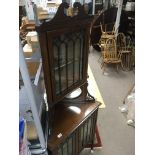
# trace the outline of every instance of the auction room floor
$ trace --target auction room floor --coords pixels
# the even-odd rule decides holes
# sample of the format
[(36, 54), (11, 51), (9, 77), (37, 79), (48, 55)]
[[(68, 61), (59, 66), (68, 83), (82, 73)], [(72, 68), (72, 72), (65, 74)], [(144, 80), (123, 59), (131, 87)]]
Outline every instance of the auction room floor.
[[(116, 69), (117, 68), (110, 67), (110, 66), (106, 68), (106, 71), (104, 75), (103, 72), (98, 61), (100, 57), (101, 53), (91, 49), (89, 56), (89, 65), (93, 74), (97, 84), (100, 92), (105, 104), (105, 108), (101, 108), (99, 109), (98, 118), (98, 127), (101, 140), (103, 145), (102, 148), (95, 148), (94, 151), (94, 155), (134, 155), (135, 153), (135, 130), (133, 127), (126, 124), (126, 119), (122, 113), (120, 112), (119, 107), (123, 104), (123, 100), (127, 93), (134, 83), (135, 77), (135, 73), (132, 71), (127, 72), (120, 70), (117, 74)], [(84, 149), (86, 150), (82, 151), (80, 155), (86, 155), (91, 154), (89, 149)]]

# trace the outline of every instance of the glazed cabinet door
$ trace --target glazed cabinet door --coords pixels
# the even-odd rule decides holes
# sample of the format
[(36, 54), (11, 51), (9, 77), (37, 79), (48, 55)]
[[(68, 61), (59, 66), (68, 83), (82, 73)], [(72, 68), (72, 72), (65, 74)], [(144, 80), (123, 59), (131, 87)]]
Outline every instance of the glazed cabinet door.
[(87, 74), (88, 58), (89, 42), (90, 28), (93, 16), (89, 15), (85, 13), (84, 8), (80, 3), (76, 2), (74, 4), (74, 8), (75, 14), (72, 16), (67, 16), (65, 12), (69, 7), (68, 3), (63, 2), (59, 7), (56, 14), (53, 19), (44, 22), (36, 28), (39, 35), (39, 39), (42, 57), (43, 63), (43, 68), (45, 76), (45, 84), (47, 92), (47, 97), (49, 106), (53, 107), (54, 104), (62, 100), (65, 96), (73, 91), (78, 88), (83, 86), (87, 84)]
[(71, 90), (78, 87), (79, 86), (84, 82), (84, 69), (87, 67), (84, 67), (84, 63), (85, 57), (84, 59), (85, 40), (85, 31), (86, 30), (83, 29), (79, 30), (73, 30), (72, 33), (69, 29), (68, 33), (66, 29), (64, 32), (66, 33), (61, 33), (59, 30), (59, 33), (55, 32), (48, 32), (47, 35), (49, 54), (49, 66), (51, 75), (51, 79), (54, 90), (53, 93), (53, 98), (56, 102), (59, 100), (66, 94)]
[(79, 155), (80, 152), (85, 148), (93, 147), (95, 132), (96, 127), (97, 115), (98, 110), (95, 110), (89, 117), (68, 136), (65, 140), (57, 145), (53, 150), (49, 150), (49, 153), (54, 153), (51, 155)]

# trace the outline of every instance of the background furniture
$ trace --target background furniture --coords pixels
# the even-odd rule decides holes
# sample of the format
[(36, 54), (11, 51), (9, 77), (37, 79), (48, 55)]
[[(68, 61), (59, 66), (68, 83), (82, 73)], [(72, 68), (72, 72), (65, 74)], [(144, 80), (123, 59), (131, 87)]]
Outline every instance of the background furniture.
[(102, 47), (101, 45), (101, 49), (104, 49), (102, 50), (103, 66), (102, 66), (104, 69), (105, 72), (105, 64), (116, 64), (117, 70), (118, 72), (118, 65), (121, 64), (122, 60), (121, 62), (121, 53), (117, 51), (116, 42), (117, 41), (113, 38), (109, 38), (111, 39), (107, 39), (105, 44), (103, 48)]
[(134, 65), (134, 46), (130, 38), (131, 37), (126, 37), (123, 33), (119, 33), (117, 37), (117, 50), (121, 53), (122, 53), (121, 57), (122, 63), (122, 69), (125, 71), (129, 71), (133, 69)]
[[(103, 25), (100, 24), (101, 32), (102, 33), (101, 37), (99, 41), (99, 45), (102, 49), (102, 52), (104, 50), (106, 43), (108, 39), (115, 39), (115, 35), (114, 24), (113, 23), (109, 24), (111, 23)], [(111, 28), (111, 31), (108, 31), (107, 30), (107, 26), (108, 28), (108, 30), (109, 30), (109, 27), (113, 26), (112, 27), (114, 28)]]
[[(116, 20), (117, 12), (117, 7), (112, 7), (106, 10), (102, 10), (100, 14), (95, 18), (92, 26), (91, 34), (90, 38), (91, 36), (91, 44), (95, 50), (96, 49), (97, 51), (101, 51), (101, 49), (98, 44), (102, 34), (100, 27), (100, 24), (105, 25), (109, 24), (109, 26), (107, 26), (107, 31), (112, 31)], [(127, 14), (126, 13), (124, 10), (122, 10), (120, 19), (120, 23), (118, 32), (120, 33), (121, 32), (125, 34), (126, 36), (127, 32), (129, 23)]]

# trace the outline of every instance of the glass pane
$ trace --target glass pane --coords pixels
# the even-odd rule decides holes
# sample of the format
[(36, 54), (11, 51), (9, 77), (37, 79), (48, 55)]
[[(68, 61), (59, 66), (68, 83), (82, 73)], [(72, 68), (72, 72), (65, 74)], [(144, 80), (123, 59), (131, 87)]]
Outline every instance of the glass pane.
[(53, 43), (52, 42), (53, 46), (54, 64), (55, 79), (54, 83), (56, 88), (56, 95), (58, 95), (62, 93), (62, 92), (66, 90), (70, 87), (75, 83), (82, 79), (83, 63), (83, 55), (84, 39), (83, 31), (75, 33), (76, 32), (61, 35), (54, 38)]
[(56, 94), (59, 94), (60, 92), (60, 78), (58, 70), (55, 70), (55, 82), (56, 90)]
[(61, 74), (60, 72), (61, 78), (61, 92), (65, 90), (66, 88), (67, 90), (67, 84), (66, 80), (67, 82), (66, 75), (66, 48), (65, 44), (61, 44), (60, 49), (60, 69), (59, 67)]
[(72, 152), (72, 138), (70, 138), (68, 142), (68, 154), (70, 155), (74, 154)]
[(60, 67), (61, 77), (61, 92), (65, 90), (66, 89), (67, 89), (66, 75), (66, 67), (64, 66), (62, 67)]
[(73, 52), (74, 48), (73, 50), (74, 45), (72, 44), (74, 44), (73, 40), (69, 40), (68, 43), (68, 62), (72, 62), (73, 60)]
[(54, 45), (54, 68), (58, 67), (58, 47)]
[(79, 61), (75, 61), (74, 68), (74, 72), (75, 70), (74, 75), (74, 83), (77, 82), (78, 82), (79, 78)]
[(78, 38), (75, 43), (75, 61), (79, 60), (80, 58), (80, 53), (81, 49), (80, 46), (81, 48), (81, 43), (79, 38)]
[(67, 155), (67, 144), (66, 142), (63, 146), (63, 155)]
[(64, 43), (60, 45), (60, 66), (63, 66), (64, 68), (66, 61), (66, 51), (65, 44)]
[(80, 76), (80, 55), (81, 51), (79, 50), (81, 50), (80, 46), (81, 48), (81, 43), (79, 38), (78, 38), (75, 43), (75, 57), (74, 61), (75, 59), (74, 69), (75, 73), (74, 71), (74, 82), (77, 82), (79, 80)]
[(87, 142), (87, 138), (86, 140), (87, 136), (87, 123), (85, 121), (84, 128), (84, 144), (88, 143)]
[(73, 63), (69, 63), (71, 64), (68, 64), (68, 86), (72, 86), (73, 84)]
[(79, 63), (80, 68), (79, 75), (80, 73), (79, 77), (80, 75), (80, 81), (83, 77), (82, 78), (83, 65), (82, 67), (83, 63), (83, 53), (84, 43), (83, 36), (84, 38), (83, 34), (83, 32), (80, 36), (81, 45), (80, 48), (81, 48), (80, 51), (80, 65)]
[(61, 90), (61, 74), (59, 69), (60, 63), (60, 44), (58, 39), (56, 38), (54, 41), (54, 48), (53, 46), (54, 54), (54, 67), (55, 81), (56, 94), (60, 94)]
[(83, 133), (84, 135), (83, 130), (83, 126), (81, 126), (81, 139), (80, 137), (81, 141), (80, 142), (82, 145), (83, 147)]
[(77, 153), (75, 152), (76, 150), (75, 146), (76, 144), (75, 131), (74, 133), (73, 131), (72, 138), (72, 155), (75, 155)]
[(74, 44), (73, 40), (69, 40), (68, 45), (68, 49), (67, 53), (68, 57), (67, 61), (68, 61), (67, 63), (68, 67), (67, 65), (68, 69), (68, 87), (72, 86), (73, 84), (73, 58)]
[(90, 141), (90, 137), (91, 135), (90, 136), (91, 132), (91, 125), (92, 127), (91, 123), (91, 119), (89, 119), (88, 124), (88, 141)]
[(58, 153), (58, 155), (62, 155), (62, 150), (63, 149), (59, 148)]

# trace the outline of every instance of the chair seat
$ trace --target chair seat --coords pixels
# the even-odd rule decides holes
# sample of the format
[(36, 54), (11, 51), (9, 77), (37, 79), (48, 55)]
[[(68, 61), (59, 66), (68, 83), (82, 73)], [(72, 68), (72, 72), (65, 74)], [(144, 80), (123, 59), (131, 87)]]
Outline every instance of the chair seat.
[(110, 34), (112, 35), (108, 34), (105, 34), (107, 35), (103, 35), (102, 34), (101, 39), (111, 39), (115, 38), (115, 35)]
[(103, 62), (104, 60), (104, 63), (121, 63), (121, 60), (117, 58), (113, 59), (114, 58), (111, 59), (107, 58), (109, 59), (104, 58)]
[(133, 51), (126, 51), (128, 50), (124, 51), (124, 50), (120, 52), (122, 53), (131, 53)]

